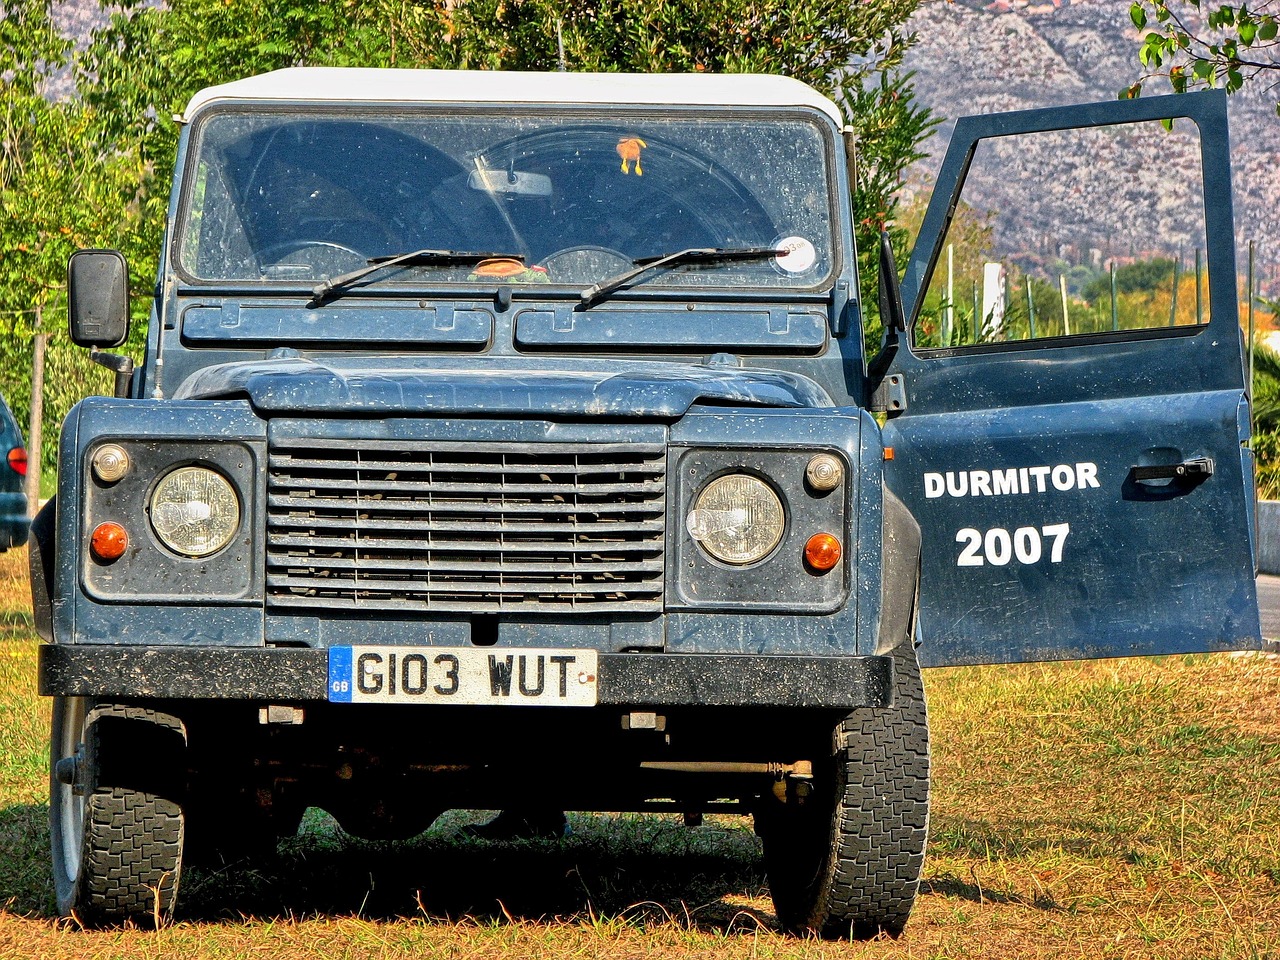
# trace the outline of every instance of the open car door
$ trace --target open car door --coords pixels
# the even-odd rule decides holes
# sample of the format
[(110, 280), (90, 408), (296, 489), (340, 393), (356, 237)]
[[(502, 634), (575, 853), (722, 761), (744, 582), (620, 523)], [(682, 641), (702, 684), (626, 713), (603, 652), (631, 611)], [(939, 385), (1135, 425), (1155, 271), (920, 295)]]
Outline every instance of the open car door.
[(921, 663), (935, 665), (1182, 653), (1250, 648), (1260, 643), (1253, 556), (1253, 464), (1238, 312), (1225, 94), (1212, 92), (966, 118), (958, 121), (901, 288), (907, 330), (886, 374), (895, 391), (884, 433), (887, 485), (917, 517), (923, 533), (920, 593)]

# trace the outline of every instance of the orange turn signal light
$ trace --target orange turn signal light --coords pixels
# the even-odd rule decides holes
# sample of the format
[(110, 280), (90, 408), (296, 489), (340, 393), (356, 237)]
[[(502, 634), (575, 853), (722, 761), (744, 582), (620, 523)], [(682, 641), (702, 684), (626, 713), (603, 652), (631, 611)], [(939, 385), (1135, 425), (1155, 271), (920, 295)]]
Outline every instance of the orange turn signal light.
[(818, 571), (827, 571), (836, 566), (842, 555), (842, 549), (840, 541), (833, 535), (826, 533), (819, 533), (809, 538), (806, 544), (804, 553), (806, 561), (810, 567)]
[(91, 551), (95, 558), (105, 562), (114, 561), (124, 554), (128, 547), (129, 539), (128, 534), (122, 526), (113, 522), (105, 522), (98, 525), (94, 530), (91, 537), (90, 546)]

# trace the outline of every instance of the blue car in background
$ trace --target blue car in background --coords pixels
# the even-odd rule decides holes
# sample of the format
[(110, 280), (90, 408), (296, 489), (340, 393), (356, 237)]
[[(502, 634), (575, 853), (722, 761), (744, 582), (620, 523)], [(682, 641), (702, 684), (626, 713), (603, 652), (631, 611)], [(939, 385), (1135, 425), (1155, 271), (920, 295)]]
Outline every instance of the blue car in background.
[(26, 544), (28, 533), (28, 503), (24, 488), (27, 469), (27, 454), (22, 436), (16, 422), (4, 401), (0, 398), (0, 457), (4, 458), (0, 465), (0, 552)]

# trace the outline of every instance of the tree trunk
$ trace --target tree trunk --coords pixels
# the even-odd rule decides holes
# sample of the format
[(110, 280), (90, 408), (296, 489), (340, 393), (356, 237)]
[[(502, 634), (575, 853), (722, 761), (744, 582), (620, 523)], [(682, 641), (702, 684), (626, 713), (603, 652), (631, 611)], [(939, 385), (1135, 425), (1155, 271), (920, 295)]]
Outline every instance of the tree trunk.
[(47, 334), (41, 331), (42, 323), (42, 309), (37, 307), (36, 332), (33, 339), (34, 348), (29, 427), (27, 440), (28, 458), (25, 488), (28, 500), (28, 516), (34, 517), (39, 508), (41, 477), (41, 459), (44, 365)]

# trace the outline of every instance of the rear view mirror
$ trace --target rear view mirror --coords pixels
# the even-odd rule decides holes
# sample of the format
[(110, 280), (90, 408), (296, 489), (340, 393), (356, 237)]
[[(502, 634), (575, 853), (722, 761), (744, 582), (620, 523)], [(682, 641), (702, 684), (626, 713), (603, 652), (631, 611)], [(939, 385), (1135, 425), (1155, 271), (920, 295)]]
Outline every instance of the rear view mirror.
[(68, 313), (71, 339), (79, 346), (97, 348), (119, 346), (127, 338), (129, 318), (127, 263), (122, 253), (112, 250), (81, 250), (72, 254), (68, 263)]
[(467, 185), (472, 189), (501, 194), (533, 196), (549, 196), (553, 193), (551, 178), (545, 175), (519, 171), (482, 168), (471, 171)]

